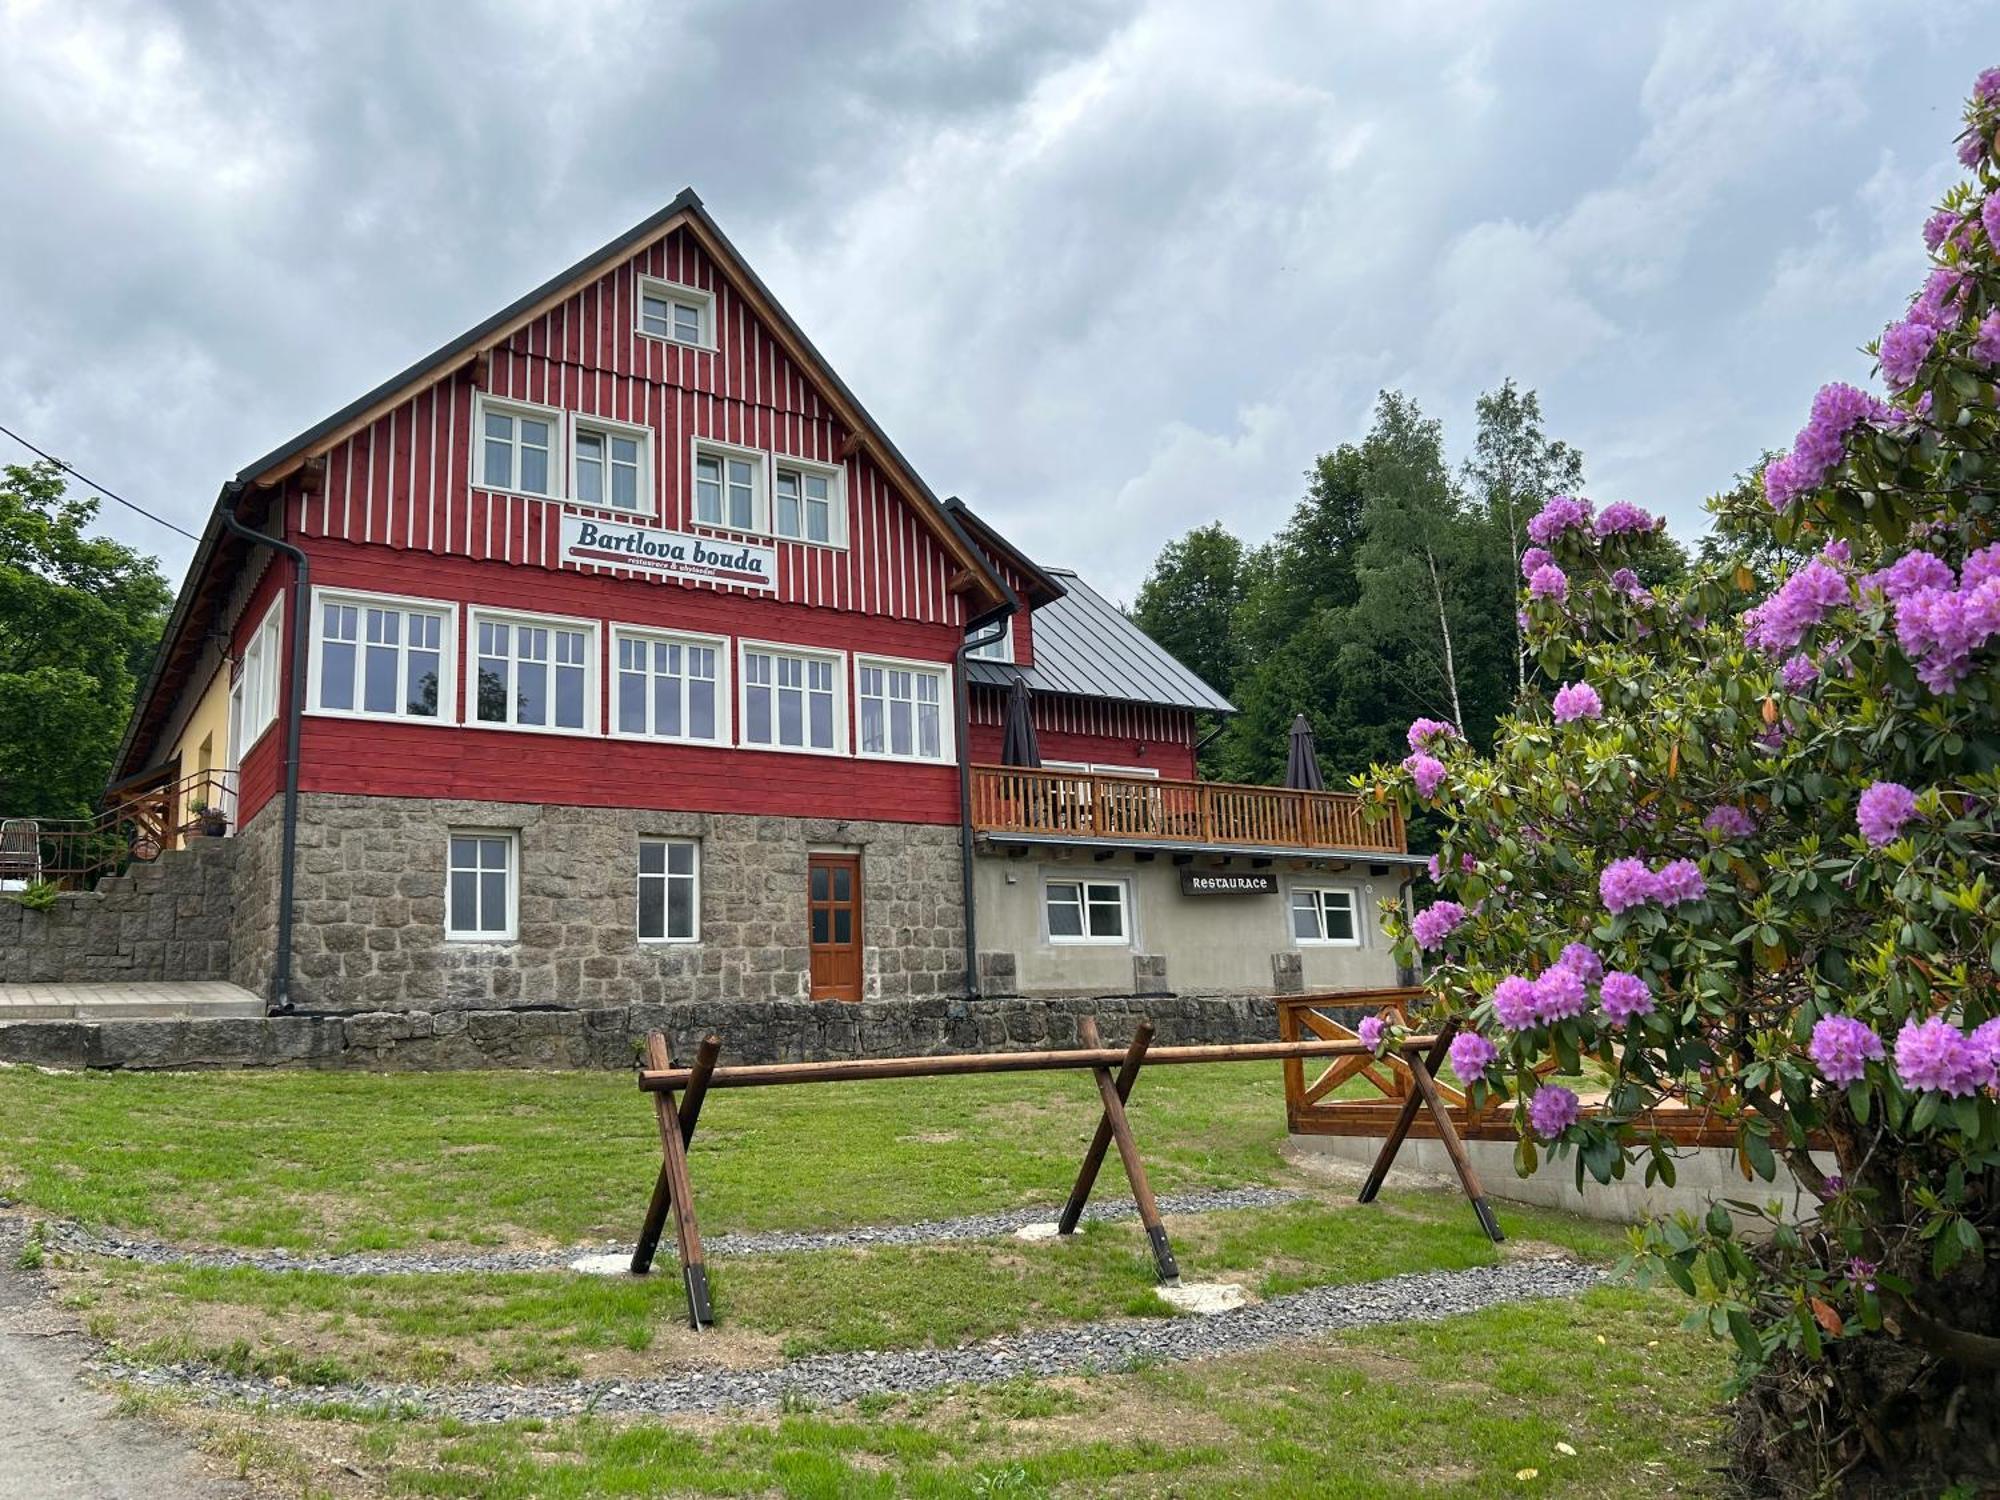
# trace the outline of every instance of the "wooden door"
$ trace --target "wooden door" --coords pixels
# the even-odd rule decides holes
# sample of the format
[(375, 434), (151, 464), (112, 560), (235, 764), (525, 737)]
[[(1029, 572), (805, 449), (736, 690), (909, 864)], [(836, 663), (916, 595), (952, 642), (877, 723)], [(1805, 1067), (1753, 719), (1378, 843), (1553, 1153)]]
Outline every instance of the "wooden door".
[(809, 860), (808, 914), (810, 946), (810, 994), (813, 999), (857, 1001), (861, 998), (862, 905), (860, 857), (856, 855), (810, 855)]

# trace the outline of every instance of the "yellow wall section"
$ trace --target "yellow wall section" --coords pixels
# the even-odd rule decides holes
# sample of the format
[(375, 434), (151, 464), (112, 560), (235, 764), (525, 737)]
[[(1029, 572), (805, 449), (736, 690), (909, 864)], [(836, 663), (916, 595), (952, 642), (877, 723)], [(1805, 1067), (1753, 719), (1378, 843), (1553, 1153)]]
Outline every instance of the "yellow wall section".
[[(226, 767), (231, 676), (225, 663), (218, 666), (172, 750), (179, 760), (179, 776), (184, 779), (199, 775), (203, 770), (203, 747), (205, 740), (209, 747), (207, 769), (219, 775)], [(183, 805), (174, 810), (174, 826), (181, 826), (191, 820), (189, 809)], [(215, 789), (196, 791), (191, 794), (191, 800), (217, 800)]]

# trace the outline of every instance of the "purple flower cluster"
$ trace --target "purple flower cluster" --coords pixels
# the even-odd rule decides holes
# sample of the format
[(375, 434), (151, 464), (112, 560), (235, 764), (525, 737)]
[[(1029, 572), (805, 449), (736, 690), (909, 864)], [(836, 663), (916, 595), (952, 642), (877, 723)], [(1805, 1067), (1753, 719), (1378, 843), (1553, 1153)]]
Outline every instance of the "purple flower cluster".
[(1776, 510), (1785, 511), (1799, 496), (1819, 487), (1842, 459), (1847, 432), (1864, 420), (1888, 420), (1894, 416), (1890, 408), (1873, 396), (1845, 383), (1830, 383), (1816, 393), (1806, 426), (1800, 430), (1790, 451), (1767, 466), (1763, 478), (1767, 501)]
[(1454, 726), (1447, 722), (1420, 716), (1409, 725), (1406, 736), (1407, 746), (1412, 752), (1437, 747), (1441, 742), (1458, 738), (1458, 733)]
[(1544, 971), (1534, 982), (1533, 1017), (1538, 1024), (1549, 1024), (1579, 1016), (1588, 1008), (1588, 994), (1584, 979), (1572, 969), (1559, 963)]
[(1451, 901), (1440, 901), (1425, 908), (1416, 914), (1411, 925), (1412, 934), (1419, 947), (1427, 952), (1437, 949), (1465, 921), (1466, 913), (1462, 905)]
[(1601, 539), (1617, 534), (1650, 532), (1663, 523), (1661, 518), (1655, 518), (1643, 509), (1620, 500), (1609, 505), (1596, 518), (1593, 526), (1594, 534)]
[(1580, 1110), (1577, 1094), (1560, 1085), (1545, 1085), (1537, 1090), (1528, 1103), (1528, 1121), (1534, 1132), (1544, 1140), (1553, 1141), (1578, 1120)]
[(1606, 1017), (1614, 1023), (1623, 1024), (1634, 1017), (1652, 1013), (1655, 1007), (1652, 989), (1641, 976), (1622, 971), (1612, 971), (1604, 976), (1600, 989), (1600, 1001)]
[(1559, 601), (1567, 596), (1567, 576), (1561, 569), (1551, 562), (1538, 567), (1528, 579), (1531, 598), (1552, 598)]
[(1879, 344), (1878, 361), (1885, 380), (1893, 390), (1905, 390), (1914, 382), (1924, 360), (1928, 358), (1937, 342), (1939, 326), (1922, 318), (1914, 308), (1905, 318), (1885, 329)]
[(1988, 194), (1983, 202), (1980, 211), (1980, 222), (1990, 244), (2000, 248), (2000, 192)]
[(1880, 1037), (1865, 1023), (1849, 1016), (1835, 1015), (1821, 1018), (1815, 1025), (1808, 1047), (1808, 1055), (1828, 1082), (1842, 1087), (1864, 1077), (1866, 1062), (1883, 1060), (1884, 1047)]
[(1880, 589), (1894, 605), (1894, 625), (1898, 643), (1916, 666), (1919, 678), (1934, 694), (1953, 692), (1970, 672), (1972, 655), (2000, 632), (2000, 542), (1976, 551), (1966, 560), (1961, 577), (1955, 579), (1949, 564), (1929, 553), (1914, 550), (1863, 581), (1865, 586)]
[(1981, 322), (1970, 348), (1972, 356), (1988, 366), (2000, 365), (2000, 307), (1988, 312)]
[(1804, 692), (1820, 677), (1819, 667), (1810, 656), (1800, 653), (1787, 658), (1780, 668), (1780, 681), (1787, 691), (1795, 694)]
[(2000, 67), (1986, 69), (1981, 72), (1976, 79), (1973, 91), (1974, 101), (1980, 105), (1988, 105), (2000, 100)]
[(1557, 723), (1569, 723), (1581, 719), (1598, 719), (1602, 713), (1602, 703), (1596, 690), (1586, 682), (1563, 685), (1555, 695), (1553, 701), (1553, 715)]
[[(1442, 883), (1442, 868), (1439, 856), (1434, 854), (1429, 857), (1427, 866), (1430, 879), (1435, 883)], [(1473, 855), (1468, 852), (1461, 855), (1459, 864), (1462, 871), (1470, 872), (1476, 868), (1476, 861)]]
[(1775, 656), (1793, 651), (1808, 632), (1835, 609), (1852, 601), (1852, 590), (1847, 577), (1823, 557), (1817, 557), (1791, 575), (1766, 602), (1744, 613), (1746, 643)]
[(1951, 1097), (1964, 1097), (1997, 1085), (1992, 1051), (1938, 1016), (1919, 1022), (1907, 1022), (1899, 1031), (1895, 1046), (1896, 1067), (1903, 1084), (1913, 1090), (1936, 1089)]
[(1650, 600), (1650, 595), (1635, 572), (1629, 568), (1619, 568), (1612, 575), (1610, 581), (1611, 587), (1622, 595), (1639, 602)]
[(1939, 249), (1958, 224), (1958, 216), (1950, 210), (1940, 208), (1926, 220), (1923, 231), (1923, 238), (1927, 249), (1935, 253)]
[(1450, 1066), (1461, 1082), (1468, 1084), (1484, 1076), (1486, 1070), (1498, 1057), (1498, 1050), (1492, 1042), (1477, 1032), (1461, 1031), (1450, 1044), (1449, 1055)]
[(1573, 972), (1586, 984), (1596, 984), (1605, 973), (1602, 959), (1588, 945), (1581, 943), (1572, 943), (1565, 946), (1556, 964)]
[(1857, 802), (1856, 819), (1858, 828), (1869, 845), (1879, 848), (1894, 841), (1904, 826), (1917, 816), (1916, 795), (1911, 789), (1898, 783), (1877, 781), (1864, 791)]
[(1357, 1028), (1358, 1039), (1372, 1051), (1380, 1047), (1386, 1028), (1386, 1024), (1380, 1015), (1370, 1015), (1361, 1020)]
[(1512, 1031), (1527, 1030), (1535, 1024), (1536, 996), (1534, 983), (1517, 975), (1509, 975), (1497, 984), (1492, 995), (1495, 1016), (1503, 1026)]
[(1754, 818), (1747, 810), (1732, 804), (1723, 804), (1716, 807), (1705, 817), (1701, 826), (1704, 831), (1726, 838), (1747, 838), (1754, 835), (1757, 826)]
[(1537, 570), (1554, 562), (1553, 556), (1546, 548), (1531, 546), (1523, 551), (1520, 561), (1521, 576), (1525, 580), (1531, 578)]
[(1689, 859), (1675, 859), (1653, 872), (1642, 859), (1627, 857), (1611, 862), (1600, 875), (1600, 896), (1606, 909), (1614, 915), (1644, 904), (1671, 906), (1703, 899), (1707, 895), (1705, 881), (1696, 863)]
[(1592, 509), (1589, 502), (1558, 494), (1549, 499), (1538, 513), (1527, 522), (1526, 533), (1533, 543), (1545, 547), (1566, 530), (1590, 527), (1592, 516)]
[(1434, 796), (1446, 776), (1446, 769), (1442, 761), (1425, 752), (1419, 751), (1405, 758), (1401, 765), (1411, 773), (1419, 796), (1428, 801)]

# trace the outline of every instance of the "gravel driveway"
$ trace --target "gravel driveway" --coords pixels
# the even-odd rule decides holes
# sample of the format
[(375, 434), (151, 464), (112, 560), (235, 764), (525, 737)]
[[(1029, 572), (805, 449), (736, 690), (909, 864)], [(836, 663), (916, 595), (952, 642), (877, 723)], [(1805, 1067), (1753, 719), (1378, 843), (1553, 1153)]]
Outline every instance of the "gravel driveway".
[(86, 1344), (70, 1317), (45, 1301), (36, 1275), (17, 1268), (24, 1229), (18, 1220), (0, 1218), (0, 1500), (244, 1500), (252, 1492), (242, 1483), (211, 1476), (190, 1449), (140, 1420), (112, 1416), (113, 1399), (86, 1385), (81, 1377)]

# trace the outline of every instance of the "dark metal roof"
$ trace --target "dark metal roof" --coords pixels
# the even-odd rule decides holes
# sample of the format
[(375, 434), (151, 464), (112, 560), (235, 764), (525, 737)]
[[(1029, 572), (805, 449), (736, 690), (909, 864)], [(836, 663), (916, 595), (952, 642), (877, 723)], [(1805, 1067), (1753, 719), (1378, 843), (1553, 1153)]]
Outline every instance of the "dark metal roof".
[(1231, 713), (1235, 706), (1138, 628), (1118, 609), (1067, 569), (1046, 570), (1063, 589), (1062, 597), (1034, 609), (1031, 616), (1034, 664), (1029, 669), (995, 661), (974, 659), (967, 663), (969, 680), (1004, 688), (1017, 676), (1024, 676), (1033, 691)]

